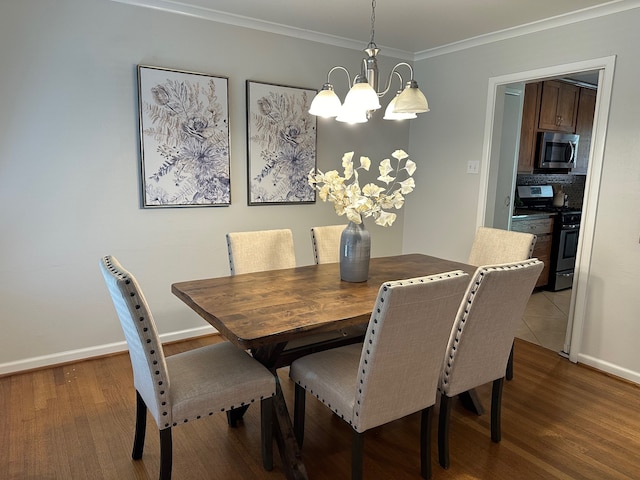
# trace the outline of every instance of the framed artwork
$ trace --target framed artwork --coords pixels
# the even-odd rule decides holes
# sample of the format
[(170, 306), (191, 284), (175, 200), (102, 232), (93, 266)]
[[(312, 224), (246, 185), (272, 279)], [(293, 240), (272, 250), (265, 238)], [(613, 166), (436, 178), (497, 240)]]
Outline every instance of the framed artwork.
[(316, 193), (308, 183), (308, 173), (316, 167), (316, 117), (308, 113), (311, 102), (317, 90), (271, 84), (247, 80), (246, 84), (247, 96), (248, 205), (283, 204), (302, 204), (315, 203)]
[(228, 100), (228, 78), (211, 75), (138, 65), (138, 86), (141, 148), (141, 188), (143, 208), (174, 207), (230, 206), (230, 170)]

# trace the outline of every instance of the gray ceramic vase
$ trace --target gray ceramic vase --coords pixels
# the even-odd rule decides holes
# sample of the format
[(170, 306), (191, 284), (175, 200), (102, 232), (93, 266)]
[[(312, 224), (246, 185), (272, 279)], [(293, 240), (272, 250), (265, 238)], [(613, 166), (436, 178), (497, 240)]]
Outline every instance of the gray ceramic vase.
[(340, 248), (340, 271), (341, 279), (348, 282), (362, 282), (367, 281), (368, 277), (370, 257), (370, 244), (371, 246), (370, 234), (363, 223), (357, 224), (353, 222), (349, 222), (341, 235)]

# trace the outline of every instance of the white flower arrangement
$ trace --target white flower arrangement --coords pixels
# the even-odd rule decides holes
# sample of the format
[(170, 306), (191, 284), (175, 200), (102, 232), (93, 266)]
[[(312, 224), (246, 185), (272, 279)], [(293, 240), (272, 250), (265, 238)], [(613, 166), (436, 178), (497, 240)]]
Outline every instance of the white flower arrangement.
[[(344, 170), (344, 177), (339, 176), (336, 170), (329, 171), (324, 174), (320, 171), (310, 170), (308, 177), (308, 183), (319, 192), (319, 197), (324, 201), (329, 201), (333, 203), (336, 212), (339, 216), (346, 215), (349, 221), (360, 224), (364, 218), (373, 217), (377, 225), (384, 226), (391, 226), (396, 218), (396, 214), (385, 210), (395, 209), (399, 210), (404, 204), (405, 196), (413, 191), (416, 185), (412, 176), (416, 169), (416, 164), (408, 158), (408, 154), (402, 150), (397, 150), (392, 153), (392, 157), (397, 161), (395, 168), (391, 165), (391, 160), (385, 159), (380, 162), (379, 169), (380, 175), (377, 179), (387, 185), (386, 189), (373, 183), (368, 183), (361, 189), (359, 184), (358, 169), (369, 171), (371, 160), (365, 156), (360, 156), (360, 166), (354, 169), (353, 160), (354, 151), (345, 153), (342, 158), (342, 166)], [(396, 179), (403, 170), (408, 177), (401, 182)], [(347, 182), (353, 178), (352, 183)], [(404, 166), (401, 166), (404, 159)]]

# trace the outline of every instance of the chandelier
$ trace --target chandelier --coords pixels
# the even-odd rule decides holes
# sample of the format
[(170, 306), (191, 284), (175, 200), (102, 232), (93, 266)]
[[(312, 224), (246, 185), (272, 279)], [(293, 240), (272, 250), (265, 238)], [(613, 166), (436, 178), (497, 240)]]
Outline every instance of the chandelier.
[[(376, 57), (380, 50), (374, 42), (375, 25), (375, 12), (376, 0), (372, 0), (371, 29), (370, 42), (364, 51), (369, 57), (362, 59), (361, 70), (354, 78), (353, 83), (347, 69), (342, 66), (335, 66), (330, 69), (327, 75), (327, 81), (314, 98), (309, 110), (310, 114), (327, 118), (335, 117), (337, 121), (349, 123), (363, 123), (368, 121), (374, 111), (381, 108), (379, 99), (388, 93), (395, 78), (399, 79), (400, 87), (395, 96), (388, 105), (383, 118), (389, 120), (399, 120), (416, 118), (416, 114), (430, 111), (425, 95), (420, 91), (415, 80), (412, 66), (404, 61), (395, 65), (389, 75), (384, 90), (378, 92), (378, 82), (379, 74)], [(330, 80), (331, 74), (337, 70), (341, 70), (345, 72), (350, 89), (343, 104), (336, 94)], [(401, 67), (407, 67), (410, 73), (410, 79), (405, 83), (403, 77), (397, 70)]]

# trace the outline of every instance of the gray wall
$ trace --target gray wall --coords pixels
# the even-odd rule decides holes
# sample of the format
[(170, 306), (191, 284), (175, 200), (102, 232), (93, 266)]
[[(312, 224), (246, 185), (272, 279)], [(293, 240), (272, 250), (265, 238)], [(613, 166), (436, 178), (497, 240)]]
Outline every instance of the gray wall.
[(617, 55), (595, 224), (582, 342), (571, 347), (578, 349), (582, 361), (640, 383), (640, 357), (637, 346), (640, 333), (638, 285), (640, 281), (640, 170), (638, 133), (640, 129), (640, 60), (637, 47), (640, 43), (640, 8), (629, 11), (419, 61), (416, 66), (417, 75), (429, 96), (431, 113), (412, 122), (410, 137), (411, 155), (427, 158), (426, 167), (417, 172), (416, 181), (420, 187), (405, 211), (404, 251), (428, 252), (434, 255), (464, 260), (468, 253), (476, 226), (477, 207), (480, 189), (480, 176), (465, 174), (467, 160), (482, 158), (489, 78), (547, 67)]
[[(229, 231), (292, 227), (299, 265), (312, 263), (309, 227), (347, 222), (335, 214), (331, 204), (247, 207), (245, 83), (246, 79), (315, 89), (320, 88), (330, 67), (338, 63), (357, 71), (363, 53), (104, 0), (26, 0), (0, 3), (0, 211), (2, 258), (0, 265), (0, 323), (0, 374), (124, 348), (123, 336), (97, 265), (101, 255), (113, 254), (139, 278), (165, 340), (200, 333), (206, 324), (170, 293), (171, 282), (229, 274), (224, 234)], [(139, 209), (139, 152), (136, 64), (152, 65), (229, 77), (232, 206), (219, 208)], [(378, 120), (364, 126), (347, 127), (323, 120), (318, 123), (318, 160), (320, 170), (340, 169), (342, 153), (352, 150), (378, 161), (398, 148), (408, 149), (409, 126)], [(401, 253), (403, 221), (402, 212), (394, 227), (385, 229), (368, 222), (375, 257)], [(388, 71), (398, 60), (381, 58), (380, 70)], [(344, 96), (347, 81), (336, 76), (336, 90)]]

